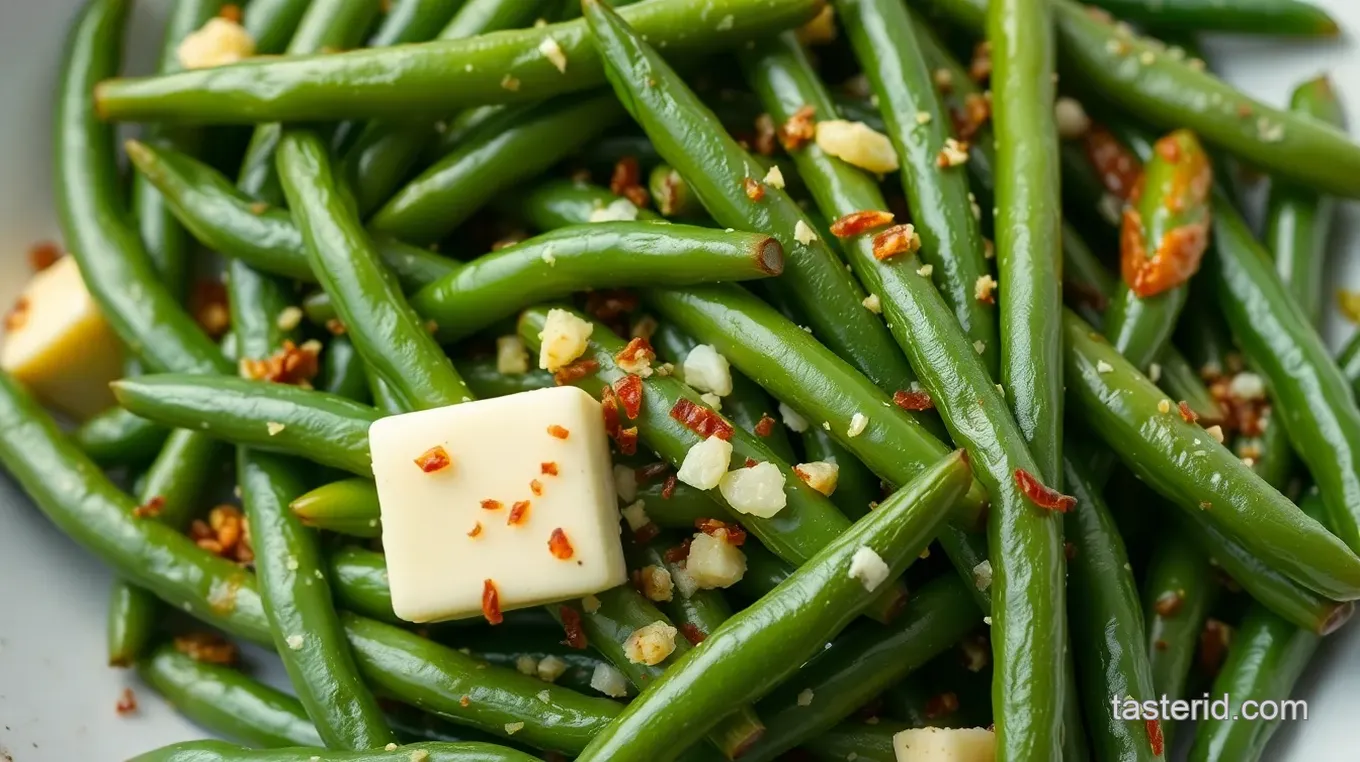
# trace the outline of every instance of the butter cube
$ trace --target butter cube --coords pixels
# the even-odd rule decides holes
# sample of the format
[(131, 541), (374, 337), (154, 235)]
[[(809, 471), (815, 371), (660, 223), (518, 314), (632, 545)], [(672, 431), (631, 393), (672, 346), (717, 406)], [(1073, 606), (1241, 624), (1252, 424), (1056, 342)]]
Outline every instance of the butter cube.
[[(370, 446), (380, 503), (384, 545), (395, 615), (413, 623), (484, 616), (495, 622), (496, 612), (587, 596), (622, 584), (628, 580), (620, 537), (614, 482), (600, 403), (575, 387), (557, 387), (379, 419), (370, 427)], [(436, 446), (447, 454), (447, 464), (428, 472), (416, 462)], [(497, 601), (490, 611), (483, 601), (492, 590)]]
[(28, 387), (44, 402), (79, 419), (87, 418), (113, 405), (114, 400), (108, 384), (122, 375), (122, 345), (107, 324), (85, 286), (74, 257), (65, 256), (32, 277), (7, 319), (4, 343), (0, 348), (0, 367)]
[(905, 730), (892, 736), (896, 762), (992, 762), (995, 758), (995, 735), (992, 731), (981, 728), (953, 729), (927, 727)]

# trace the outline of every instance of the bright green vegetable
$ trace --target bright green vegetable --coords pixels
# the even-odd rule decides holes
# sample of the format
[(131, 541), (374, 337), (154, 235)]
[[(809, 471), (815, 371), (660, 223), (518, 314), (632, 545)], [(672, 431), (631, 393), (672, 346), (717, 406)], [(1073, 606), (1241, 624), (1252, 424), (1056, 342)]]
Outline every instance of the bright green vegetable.
[(385, 11), (381, 24), (368, 40), (367, 46), (373, 48), (427, 41), (435, 37), (463, 3), (463, 0), (394, 0)]
[[(1185, 532), (1171, 531), (1164, 534), (1155, 545), (1142, 586), (1143, 614), (1146, 620), (1147, 659), (1151, 668), (1153, 695), (1165, 695), (1172, 701), (1186, 698), (1187, 683), (1202, 630), (1217, 592), (1213, 569), (1208, 554), (1195, 545)], [(1162, 730), (1169, 746), (1173, 734), (1174, 722), (1163, 718)]]
[(1339, 34), (1338, 25), (1324, 10), (1301, 0), (1236, 0), (1228, 5), (1209, 0), (1093, 0), (1092, 4), (1110, 11), (1117, 17), (1134, 23), (1186, 31), (1213, 31), (1276, 35), (1292, 35), (1330, 37)]
[(877, 723), (872, 725), (848, 722), (837, 726), (805, 742), (802, 747), (824, 762), (839, 762), (851, 758), (868, 762), (896, 762), (892, 736), (908, 727), (899, 723)]
[(197, 741), (171, 745), (136, 757), (130, 762), (407, 762), (418, 759), (428, 762), (533, 762), (536, 758), (522, 752), (500, 746), (481, 743), (458, 743), (420, 742), (400, 747), (362, 751), (338, 752), (309, 747), (282, 748), (263, 752), (216, 741)]
[(349, 339), (343, 336), (334, 336), (326, 345), (323, 351), (319, 378), (315, 383), (316, 388), (328, 393), (347, 398), (362, 404), (368, 401), (368, 393), (362, 358), (360, 358)]
[(73, 432), (72, 437), (82, 452), (99, 465), (109, 467), (120, 465), (142, 465), (153, 459), (160, 450), (169, 432), (165, 428), (134, 415), (119, 407), (114, 407), (87, 420)]
[(378, 498), (375, 484), (371, 478), (351, 478), (323, 485), (295, 498), (290, 504), (292, 510), (304, 524), (316, 528), (359, 537), (378, 537), (381, 533), (378, 512)]
[(241, 24), (254, 40), (257, 54), (268, 55), (282, 53), (295, 32), (312, 0), (251, 0), (243, 10)]
[(567, 180), (549, 180), (526, 189), (518, 189), (502, 196), (497, 205), (508, 213), (522, 217), (529, 226), (542, 232), (589, 222), (592, 214), (614, 204), (624, 213), (620, 216), (631, 216), (635, 210), (637, 220), (658, 220), (658, 215), (650, 210), (637, 208), (628, 200), (615, 195), (606, 188), (586, 183)]

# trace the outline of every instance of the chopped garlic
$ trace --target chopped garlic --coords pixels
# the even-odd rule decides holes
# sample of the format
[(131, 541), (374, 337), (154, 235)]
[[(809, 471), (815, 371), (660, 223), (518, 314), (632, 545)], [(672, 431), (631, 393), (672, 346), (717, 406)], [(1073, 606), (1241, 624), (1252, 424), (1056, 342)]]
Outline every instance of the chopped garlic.
[(979, 591), (984, 591), (988, 589), (992, 583), (993, 571), (989, 560), (984, 560), (973, 567), (972, 571), (975, 584)]
[(591, 687), (607, 696), (614, 698), (623, 698), (627, 696), (628, 686), (626, 679), (616, 668), (604, 663), (600, 663), (595, 666), (590, 683)]
[(633, 469), (623, 465), (615, 464), (612, 469), (617, 498), (626, 503), (631, 503), (636, 500), (638, 486), (636, 473)]
[(627, 199), (621, 198), (592, 211), (588, 219), (590, 223), (613, 221), (636, 221), (638, 217), (638, 208)]
[(700, 395), (700, 400), (715, 411), (720, 411), (722, 406), (722, 401), (720, 396), (710, 392), (706, 392)]
[(543, 330), (537, 335), (542, 342), (540, 350), (539, 367), (549, 371), (556, 371), (572, 362), (585, 353), (594, 325), (565, 310), (550, 309)]
[(1113, 372), (1114, 367), (1110, 364), (1102, 360), (1097, 362), (1096, 369), (1098, 373), (1104, 374)]
[(823, 151), (852, 165), (880, 175), (899, 169), (898, 158), (891, 142), (887, 137), (861, 122), (854, 122), (843, 120), (827, 120), (816, 123), (816, 143)]
[(1264, 380), (1257, 374), (1250, 372), (1242, 372), (1235, 375), (1229, 383), (1228, 392), (1230, 397), (1237, 400), (1258, 400), (1265, 398), (1266, 390)]
[(929, 112), (922, 111), (917, 113), (916, 119), (917, 124), (922, 125), (930, 123), (933, 117)]
[(538, 668), (539, 664), (537, 659), (531, 655), (524, 654), (517, 657), (515, 663), (516, 669), (521, 673), (528, 676), (536, 676), (538, 673)]
[(292, 650), (299, 650), (303, 647), (304, 641), (304, 637), (301, 635), (291, 635), (286, 638), (286, 645)]
[(694, 389), (703, 392), (711, 392), (721, 397), (732, 393), (732, 376), (729, 362), (710, 344), (699, 344), (689, 351), (684, 360), (682, 368), (685, 382)]
[(1171, 408), (1171, 402), (1167, 399), (1161, 399), (1158, 404), (1158, 409), (1160, 413), (1165, 414), (1169, 413)]
[(984, 274), (977, 278), (974, 285), (974, 296), (978, 301), (989, 302), (993, 300), (993, 293), (997, 286), (997, 281), (989, 274)]
[(882, 314), (882, 307), (880, 297), (876, 294), (870, 294), (862, 300), (862, 305), (867, 309), (875, 314)]
[(852, 417), (846, 432), (848, 437), (854, 438), (863, 432), (867, 426), (868, 420), (864, 414), (856, 412)]
[(778, 411), (785, 426), (795, 433), (801, 433), (806, 431), (809, 425), (809, 421), (791, 407), (781, 402), (778, 407)]
[(967, 144), (952, 138), (946, 138), (938, 157), (938, 164), (943, 167), (954, 167), (959, 166), (967, 162), (969, 157), (967, 150)]
[(296, 306), (289, 306), (281, 310), (276, 320), (276, 325), (279, 330), (284, 331), (291, 331), (297, 328), (301, 321), (304, 315), (302, 309)]
[(654, 666), (665, 660), (675, 650), (675, 637), (678, 631), (675, 627), (663, 621), (657, 621), (637, 629), (629, 635), (624, 644), (624, 653), (629, 662)]
[(924, 264), (915, 272), (922, 277), (930, 277), (933, 272), (933, 266), (929, 264)]
[(516, 335), (505, 335), (496, 338), (497, 356), (497, 371), (504, 375), (519, 375), (529, 372), (529, 358), (525, 343)]
[(1073, 140), (1083, 137), (1090, 130), (1091, 122), (1081, 103), (1069, 97), (1064, 96), (1057, 99), (1055, 103), (1054, 112), (1058, 133), (1062, 140)]
[(785, 188), (785, 179), (779, 166), (772, 164), (769, 170), (762, 180), (765, 184), (777, 189), (781, 189)]
[(588, 595), (581, 599), (581, 604), (584, 611), (591, 614), (595, 613), (600, 609), (601, 603), (599, 599), (594, 594)]
[(707, 490), (717, 486), (727, 471), (732, 452), (732, 444), (715, 436), (711, 436), (694, 445), (688, 450), (676, 475), (678, 480), (697, 489)]
[(785, 476), (778, 466), (770, 462), (761, 462), (751, 467), (731, 470), (719, 482), (720, 492), (732, 508), (738, 512), (764, 518), (773, 517), (786, 506), (787, 497), (784, 491)]
[(266, 423), (266, 428), (269, 436), (273, 437), (285, 430), (286, 426), (284, 423), (270, 421)]
[(621, 514), (631, 530), (636, 532), (652, 522), (645, 510), (645, 502), (642, 500), (637, 500), (621, 510)]
[(561, 73), (565, 73), (567, 66), (567, 59), (565, 54), (561, 47), (553, 37), (546, 36), (538, 46), (538, 49)]
[(980, 355), (984, 353), (986, 349), (986, 344), (981, 340), (976, 340), (973, 345), (976, 353)]
[(549, 655), (538, 662), (537, 672), (537, 676), (541, 679), (547, 682), (553, 682), (566, 672), (568, 665), (563, 659), (555, 655)]
[(823, 495), (830, 496), (837, 487), (839, 467), (837, 463), (825, 461), (813, 461), (796, 465), (793, 470), (804, 482)]
[(834, 7), (827, 3), (812, 20), (807, 22), (796, 30), (797, 39), (803, 44), (810, 46), (828, 44), (835, 41), (837, 35), (836, 30)]
[(504, 724), (504, 729), (507, 735), (512, 735), (524, 728), (525, 724), (522, 720), (518, 722)]
[(1156, 384), (1159, 381), (1162, 373), (1162, 366), (1159, 364), (1154, 362), (1149, 364), (1148, 376), (1149, 380)]
[(1221, 426), (1219, 425), (1214, 425), (1207, 428), (1206, 432), (1220, 444), (1224, 443), (1225, 436)]
[(698, 532), (692, 538), (688, 557), (686, 561), (686, 572), (700, 589), (725, 588), (739, 581), (746, 571), (746, 559), (741, 550), (726, 539), (725, 532), (718, 532), (718, 537)]
[(187, 35), (176, 49), (176, 58), (184, 69), (202, 69), (234, 63), (255, 54), (255, 41), (248, 31), (238, 23), (216, 15), (207, 21), (201, 28)]
[(801, 707), (810, 706), (814, 699), (814, 691), (808, 688), (798, 692), (796, 699), (796, 704)]
[(550, 694), (548, 690), (544, 689), (536, 694), (537, 698), (544, 703), (550, 703)]
[(663, 567), (652, 565), (641, 568), (639, 576), (642, 592), (649, 600), (660, 602), (666, 602), (673, 600), (674, 582), (669, 571)]
[(865, 546), (859, 548), (852, 557), (848, 574), (861, 582), (867, 591), (871, 592), (886, 580), (890, 572), (889, 567), (875, 551)]
[(804, 245), (809, 245), (819, 237), (804, 220), (800, 219), (795, 223), (794, 233), (794, 237), (796, 241)]
[(672, 573), (672, 580), (676, 590), (678, 590), (683, 598), (687, 600), (693, 596), (700, 588), (697, 582), (687, 569), (684, 562)]

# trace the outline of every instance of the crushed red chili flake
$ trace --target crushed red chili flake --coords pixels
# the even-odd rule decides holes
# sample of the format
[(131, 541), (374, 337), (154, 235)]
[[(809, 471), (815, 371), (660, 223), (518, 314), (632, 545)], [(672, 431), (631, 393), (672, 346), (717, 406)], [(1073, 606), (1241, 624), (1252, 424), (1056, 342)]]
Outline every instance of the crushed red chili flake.
[(1160, 721), (1156, 719), (1146, 719), (1145, 724), (1152, 753), (1157, 757), (1163, 757), (1165, 743)]
[(753, 429), (754, 433), (762, 437), (767, 437), (771, 435), (776, 424), (775, 419), (768, 415), (763, 413), (760, 419)]
[(638, 427), (630, 427), (625, 429), (621, 429), (615, 441), (620, 453), (624, 455), (636, 455), (638, 438)]
[(413, 462), (425, 473), (434, 473), (445, 469), (451, 466), (451, 460), (446, 450), (441, 446), (436, 445), (423, 453)]
[(639, 304), (638, 296), (630, 291), (623, 289), (604, 289), (592, 291), (588, 294), (585, 301), (585, 311), (597, 319), (603, 321), (610, 321), (636, 310)]
[(1015, 469), (1014, 476), (1016, 484), (1029, 500), (1039, 507), (1064, 513), (1071, 509), (1076, 503), (1076, 498), (1062, 494), (1044, 485), (1035, 477), (1024, 469)]
[(934, 408), (934, 403), (929, 393), (924, 390), (897, 390), (893, 396), (893, 403), (905, 411), (922, 411)]
[(1156, 250), (1149, 256), (1143, 245), (1138, 212), (1130, 207), (1125, 210), (1121, 228), (1121, 276), (1135, 294), (1144, 298), (1151, 297), (1184, 284), (1198, 271), (1208, 244), (1209, 232), (1207, 220), (1184, 224), (1164, 233)]
[(960, 109), (951, 109), (950, 117), (959, 140), (967, 142), (974, 138), (991, 117), (991, 104), (989, 99), (982, 94), (970, 93), (965, 97)]
[(755, 133), (753, 146), (758, 153), (765, 156), (772, 156), (775, 152), (777, 146), (776, 139), (776, 131), (772, 117), (767, 113), (761, 113), (754, 122)]
[(1154, 646), (1157, 650), (1161, 651), (1165, 651), (1169, 649), (1169, 643), (1165, 640), (1159, 639), (1154, 642)]
[(815, 108), (810, 105), (804, 105), (797, 110), (779, 127), (778, 134), (779, 141), (787, 151), (794, 151), (815, 138)]
[(227, 293), (223, 283), (216, 280), (201, 280), (196, 283), (189, 301), (191, 312), (199, 326), (213, 338), (219, 338), (226, 333), (230, 325), (230, 316)]
[(242, 10), (239, 4), (232, 3), (222, 5), (217, 16), (235, 23), (240, 23), (243, 17)]
[(543, 488), (542, 484), (539, 480), (535, 479), (530, 481), (530, 489), (533, 495), (540, 496), (543, 494)]
[(566, 440), (569, 436), (569, 430), (559, 425), (554, 424), (547, 427), (547, 434), (556, 438)]
[(467, 534), (468, 537), (474, 538), (480, 535), (483, 528), (481, 522), (476, 522), (471, 530)]
[(328, 332), (335, 336), (341, 336), (346, 334), (347, 329), (343, 322), (336, 318), (330, 318), (325, 322), (325, 327)]
[(1105, 189), (1119, 199), (1127, 201), (1131, 199), (1142, 173), (1141, 164), (1135, 155), (1105, 127), (1094, 124), (1085, 136), (1085, 147), (1087, 159), (1092, 166)]
[(654, 522), (649, 522), (640, 527), (633, 532), (633, 536), (635, 541), (640, 544), (645, 544), (656, 538), (661, 533), (659, 528)]
[(705, 640), (707, 636), (698, 626), (692, 623), (683, 623), (680, 628), (681, 633), (691, 645), (697, 646)]
[(730, 524), (721, 520), (708, 518), (700, 518), (695, 521), (695, 526), (701, 532), (707, 535), (724, 540), (734, 546), (742, 546), (746, 539), (746, 532), (739, 524)]
[(601, 396), (601, 407), (605, 431), (611, 439), (616, 439), (621, 425), (617, 395), (612, 386), (607, 386), (602, 389)]
[(900, 224), (891, 227), (875, 236), (873, 240), (873, 254), (876, 260), (882, 261), (902, 253), (914, 253), (919, 250), (921, 242), (912, 225), (908, 224)]
[(177, 636), (173, 640), (173, 645), (176, 650), (198, 662), (222, 665), (232, 665), (237, 661), (238, 651), (235, 644), (215, 632), (197, 631)]
[(124, 688), (115, 706), (116, 713), (121, 716), (137, 712), (138, 707), (136, 697), (133, 691), (129, 688)]
[(471, 701), (469, 695), (462, 695), (459, 700), (459, 705), (464, 708), (470, 706)]
[(161, 513), (166, 501), (162, 495), (157, 495), (152, 497), (146, 502), (134, 508), (132, 515), (136, 518), (157, 518)]
[(662, 499), (670, 499), (674, 493), (677, 486), (677, 479), (676, 475), (672, 474), (665, 480), (661, 494)]
[(314, 340), (305, 342), (299, 347), (290, 340), (285, 340), (279, 350), (266, 359), (241, 358), (238, 364), (240, 375), (245, 378), (299, 386), (305, 388), (311, 388), (311, 382), (319, 373), (319, 355), (322, 348), (320, 342)]
[(1180, 415), (1185, 422), (1190, 423), (1194, 423), (1198, 421), (1199, 416), (1190, 407), (1187, 401), (1182, 400), (1177, 403), (1177, 408)]
[(504, 507), (502, 501), (491, 499), (485, 499), (480, 502), (481, 508), (487, 510), (499, 510)]
[(686, 560), (689, 554), (691, 541), (691, 538), (685, 538), (680, 545), (669, 548), (665, 551), (663, 557), (666, 562), (675, 564)]
[(743, 179), (743, 188), (746, 195), (751, 201), (758, 202), (764, 198), (765, 194), (765, 189), (763, 184), (753, 178), (747, 177)]
[(554, 374), (554, 380), (557, 385), (565, 385), (585, 377), (599, 370), (599, 364), (594, 359), (582, 358), (558, 369)]
[(523, 523), (525, 517), (531, 505), (530, 501), (516, 501), (512, 506), (507, 518), (507, 525), (517, 525)]
[(1246, 118), (1252, 115), (1253, 111), (1251, 105), (1246, 103), (1240, 103), (1237, 107), (1236, 112), (1239, 117)]
[(838, 238), (845, 238), (861, 234), (870, 230), (890, 225), (895, 220), (895, 215), (891, 212), (879, 210), (861, 210), (846, 214), (834, 221), (830, 227), (832, 234)]
[(758, 461), (751, 457), (747, 457), (744, 462), (743, 467), (746, 468), (751, 468), (757, 465)]
[(62, 249), (52, 242), (48, 241), (38, 243), (30, 247), (28, 254), (29, 265), (34, 272), (43, 271), (55, 263), (62, 255)]
[(496, 625), (503, 623), (503, 616), (500, 609), (498, 590), (493, 580), (485, 579), (482, 597), (482, 613), (489, 624)]
[(696, 404), (686, 398), (680, 398), (671, 409), (669, 414), (671, 418), (679, 422), (696, 434), (705, 439), (710, 436), (715, 436), (724, 440), (730, 440), (733, 433), (733, 428), (728, 422), (708, 407)]
[(648, 339), (640, 336), (634, 336), (624, 348), (615, 354), (614, 358), (617, 365), (627, 373), (642, 373), (644, 368), (650, 368), (650, 364), (656, 357), (655, 352)]
[(1180, 611), (1184, 603), (1184, 596), (1177, 591), (1166, 591), (1155, 600), (1154, 609), (1159, 616), (1168, 617), (1173, 616)]
[(624, 414), (630, 419), (635, 419), (639, 416), (643, 399), (643, 382), (639, 376), (629, 374), (615, 381), (612, 385), (613, 390), (622, 404)]
[(544, 475), (551, 475), (555, 476), (559, 474), (558, 466), (556, 462), (548, 461), (550, 462), (544, 462), (540, 464), (540, 473)]
[(949, 715), (959, 710), (959, 703), (957, 695), (953, 692), (943, 692), (928, 699), (924, 708), (924, 714), (927, 719), (938, 719)]
[(629, 155), (620, 158), (616, 163), (611, 174), (610, 191), (616, 195), (623, 196), (639, 208), (645, 207), (649, 202), (649, 197), (647, 192), (640, 182), (640, 167), (636, 157)]
[(1208, 675), (1217, 675), (1231, 640), (1232, 630), (1230, 626), (1219, 620), (1210, 618), (1205, 623), (1200, 635), (1199, 651), (1200, 657), (1200, 665)]
[(16, 301), (13, 308), (7, 314), (4, 321), (4, 326), (6, 331), (12, 332), (17, 330), (26, 324), (28, 318), (31, 305), (27, 297), (21, 295)]
[(563, 644), (578, 650), (585, 650), (588, 646), (588, 642), (581, 623), (581, 616), (579, 611), (573, 607), (564, 605), (559, 607), (559, 614), (566, 638)]
[(224, 558), (235, 560), (240, 563), (250, 563), (254, 558), (249, 536), (249, 528), (240, 510), (232, 505), (220, 505), (210, 510), (207, 522), (197, 518), (191, 523), (188, 535), (201, 548)]

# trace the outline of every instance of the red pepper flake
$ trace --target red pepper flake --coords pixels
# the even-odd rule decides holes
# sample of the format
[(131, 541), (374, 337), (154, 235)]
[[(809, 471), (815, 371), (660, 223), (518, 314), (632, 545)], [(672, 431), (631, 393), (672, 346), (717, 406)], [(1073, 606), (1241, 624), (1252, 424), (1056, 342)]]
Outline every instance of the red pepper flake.
[(1165, 233), (1156, 251), (1148, 256), (1142, 241), (1140, 215), (1130, 207), (1125, 210), (1121, 228), (1121, 276), (1137, 296), (1144, 298), (1150, 297), (1185, 284), (1198, 270), (1208, 245), (1209, 233), (1207, 220), (1184, 224)]
[(449, 454), (442, 446), (436, 446), (427, 450), (413, 462), (425, 473), (434, 473), (450, 467), (451, 461)]
[(670, 499), (672, 496), (677, 486), (677, 478), (675, 474), (670, 474), (665, 481), (661, 493), (662, 499)]
[(615, 441), (620, 453), (624, 455), (636, 455), (638, 438), (638, 427), (630, 427), (625, 429), (620, 430), (618, 436)]
[(1154, 604), (1154, 609), (1157, 615), (1165, 617), (1169, 617), (1173, 616), (1181, 610), (1184, 602), (1184, 595), (1177, 591), (1166, 591), (1157, 598)]
[(615, 194), (626, 198), (639, 208), (645, 207), (650, 200), (646, 190), (640, 183), (640, 167), (636, 157), (629, 155), (620, 158), (613, 168), (610, 184), (610, 191)]
[(733, 427), (719, 415), (707, 407), (696, 404), (686, 398), (679, 398), (670, 411), (670, 417), (679, 422), (698, 435), (703, 438), (714, 436), (724, 440), (730, 440), (733, 433)]
[(205, 631), (194, 631), (173, 638), (173, 646), (179, 652), (198, 662), (222, 665), (231, 665), (237, 662), (238, 650), (233, 643), (217, 633)]
[(549, 435), (559, 439), (566, 440), (569, 436), (569, 430), (557, 424), (554, 424), (547, 427), (547, 432)]
[(908, 411), (922, 411), (934, 408), (934, 403), (929, 393), (923, 390), (897, 390), (893, 396), (893, 402), (902, 409)]
[(21, 295), (16, 301), (13, 308), (6, 316), (4, 322), (5, 331), (12, 332), (17, 330), (26, 324), (29, 314), (31, 304), (27, 297)]
[(932, 720), (944, 717), (956, 712), (959, 708), (959, 702), (956, 694), (952, 692), (943, 692), (928, 699), (924, 708), (925, 717)]
[(319, 372), (319, 356), (321, 349), (321, 342), (313, 340), (305, 342), (299, 347), (290, 340), (285, 340), (279, 350), (266, 359), (241, 358), (238, 364), (239, 373), (246, 378), (299, 386), (305, 388), (311, 388), (311, 382)]
[(1065, 513), (1075, 505), (1077, 500), (1073, 497), (1064, 495), (1044, 485), (1035, 477), (1023, 469), (1015, 469), (1014, 474), (1015, 482), (1025, 496), (1038, 506), (1042, 508)]
[(54, 243), (49, 241), (36, 244), (29, 249), (28, 258), (31, 269), (35, 272), (40, 272), (46, 269), (56, 262), (62, 255), (62, 250)]
[(492, 499), (485, 499), (480, 502), (481, 508), (494, 511), (503, 508), (503, 503), (500, 501)]
[(162, 495), (157, 495), (152, 497), (145, 503), (134, 508), (132, 515), (136, 518), (157, 518), (161, 513), (166, 501)]
[(760, 419), (753, 429), (755, 434), (762, 437), (767, 437), (771, 435), (774, 429), (776, 423), (775, 419), (768, 415), (763, 413)]
[(680, 545), (667, 549), (663, 556), (664, 560), (669, 563), (676, 564), (686, 560), (689, 554), (691, 541), (691, 538), (685, 538)]
[(900, 224), (891, 227), (875, 236), (873, 240), (873, 254), (876, 260), (883, 261), (901, 253), (914, 254), (921, 247), (921, 241), (913, 226), (909, 224)]
[(540, 472), (544, 475), (551, 475), (555, 476), (559, 474), (558, 466), (556, 462), (548, 461), (550, 462), (544, 462), (540, 464)]
[(1232, 631), (1230, 626), (1219, 620), (1211, 618), (1207, 620), (1200, 634), (1200, 665), (1208, 675), (1217, 675), (1231, 640)]
[(803, 105), (779, 127), (778, 137), (785, 150), (790, 152), (798, 149), (815, 138), (815, 108), (810, 105)]
[(558, 369), (554, 374), (554, 380), (557, 385), (565, 385), (595, 373), (599, 368), (599, 363), (592, 359), (582, 358)]
[(623, 407), (624, 414), (630, 419), (635, 419), (639, 416), (643, 400), (643, 382), (639, 376), (629, 374), (615, 381), (612, 387)]
[(723, 539), (733, 546), (742, 546), (746, 539), (746, 532), (740, 525), (727, 523), (717, 519), (705, 518), (695, 520), (695, 526), (700, 532), (719, 539)]
[(660, 528), (654, 523), (650, 521), (634, 531), (633, 536), (635, 541), (640, 544), (645, 544), (656, 538), (660, 533)]
[(701, 630), (693, 623), (685, 623), (681, 625), (680, 630), (683, 635), (690, 644), (696, 646), (703, 642), (708, 635)]
[(1182, 400), (1177, 403), (1177, 408), (1180, 415), (1185, 422), (1190, 423), (1197, 423), (1199, 416), (1190, 407), (1187, 401)]
[(1155, 719), (1149, 719), (1144, 721), (1149, 739), (1151, 750), (1154, 756), (1160, 757), (1164, 755), (1164, 747), (1165, 745), (1163, 733), (1159, 720)]
[(625, 289), (605, 289), (592, 291), (586, 296), (585, 311), (600, 321), (611, 321), (637, 309), (639, 302), (637, 295)]
[(507, 519), (507, 525), (517, 525), (523, 523), (526, 514), (530, 507), (530, 501), (516, 501), (512, 506)]
[(503, 623), (503, 618), (500, 608), (498, 590), (493, 580), (485, 579), (482, 597), (482, 612), (488, 623), (492, 625), (497, 625)]
[(243, 17), (241, 6), (232, 2), (221, 6), (218, 16), (226, 20), (239, 24)]
[(1141, 163), (1124, 144), (1103, 126), (1095, 125), (1086, 133), (1085, 146), (1087, 158), (1105, 189), (1119, 199), (1127, 201), (1132, 198), (1142, 173)]
[(566, 640), (561, 643), (574, 649), (583, 650), (588, 647), (588, 642), (582, 626), (580, 612), (574, 607), (564, 605), (559, 607), (559, 613), (566, 636)]
[(655, 352), (648, 339), (640, 336), (634, 336), (627, 345), (614, 356), (616, 364), (624, 371), (630, 373), (640, 373), (644, 367), (650, 367), (650, 363), (656, 358)]
[(991, 117), (991, 103), (986, 96), (976, 93), (970, 93), (965, 97), (960, 109), (951, 109), (950, 117), (955, 129), (959, 141), (971, 141)]
[(771, 116), (767, 113), (762, 113), (755, 119), (755, 133), (753, 146), (758, 153), (765, 156), (772, 156), (776, 148), (776, 130)]
[(743, 179), (743, 188), (745, 193), (750, 200), (757, 203), (765, 197), (765, 189), (762, 183), (752, 178), (748, 177)]
[(469, 695), (462, 695), (459, 700), (459, 705), (464, 708), (470, 706), (471, 701)]
[(747, 457), (744, 462), (743, 467), (746, 468), (751, 468), (757, 465), (758, 461), (751, 457)]
[(467, 533), (467, 537), (474, 538), (481, 534), (483, 528), (481, 522), (476, 522), (471, 530)]
[(890, 225), (894, 221), (895, 217), (891, 212), (878, 210), (862, 210), (849, 213), (840, 217), (831, 224), (830, 231), (838, 238), (846, 238), (861, 234), (870, 230)]
[(325, 327), (328, 332), (335, 336), (341, 336), (347, 334), (347, 329), (343, 322), (335, 318), (330, 318), (325, 322)]
[(201, 328), (213, 338), (219, 338), (227, 332), (230, 324), (230, 315), (226, 290), (224, 284), (217, 280), (203, 280), (196, 283), (189, 301), (191, 313)]
[(539, 480), (535, 479), (530, 481), (530, 491), (536, 496), (541, 496), (543, 493), (543, 488), (542, 484)]
[(124, 688), (115, 707), (117, 715), (123, 716), (137, 712), (138, 706), (136, 696), (130, 688)]
[(555, 528), (551, 534), (548, 543), (548, 547), (552, 555), (559, 560), (570, 560), (574, 555), (574, 550), (564, 531), (560, 528)]

